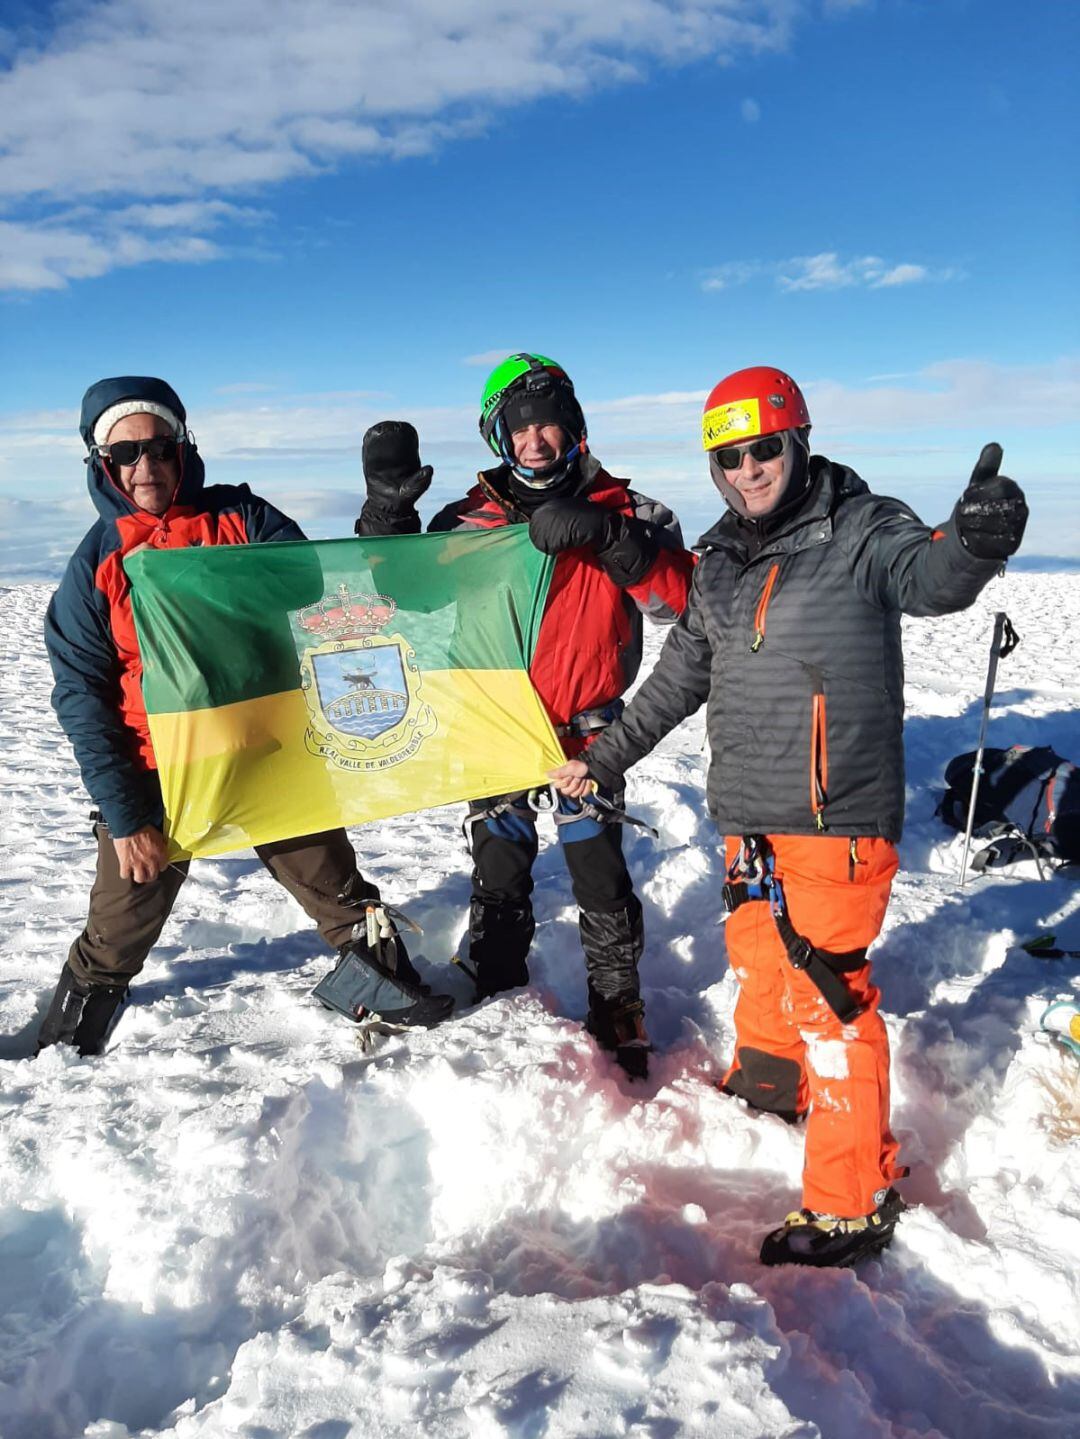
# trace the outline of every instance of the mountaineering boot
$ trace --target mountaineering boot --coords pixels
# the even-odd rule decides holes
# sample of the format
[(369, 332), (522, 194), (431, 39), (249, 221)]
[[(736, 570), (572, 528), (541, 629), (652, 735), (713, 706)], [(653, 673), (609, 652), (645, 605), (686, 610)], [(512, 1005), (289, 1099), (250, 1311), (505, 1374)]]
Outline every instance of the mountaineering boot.
[(377, 1023), (397, 1028), (433, 1028), (449, 1016), (454, 1006), (453, 996), (434, 993), (420, 978), (386, 908), (376, 902), (368, 905), (364, 921), (356, 926), (353, 939), (339, 950), (339, 959), (333, 970), (322, 978), (311, 992), (322, 1004), (356, 1022)]
[(818, 1267), (848, 1267), (884, 1249), (891, 1242), (897, 1221), (906, 1206), (893, 1188), (885, 1190), (876, 1209), (865, 1217), (845, 1218), (804, 1209), (789, 1214), (783, 1224), (767, 1236), (760, 1251), (761, 1262), (766, 1265), (797, 1264)]
[(648, 1056), (652, 1048), (644, 1026), (644, 1003), (639, 997), (632, 997), (622, 1001), (608, 1002), (595, 995), (590, 995), (590, 1007), (586, 1022), (586, 1029), (597, 1041), (600, 1047), (614, 1054), (617, 1062), (631, 1079), (645, 1079), (648, 1072)]
[(613, 911), (579, 910), (579, 933), (586, 960), (589, 1009), (586, 1027), (602, 1047), (614, 1053), (618, 1063), (631, 1078), (646, 1078), (651, 1047), (643, 1023), (644, 1005), (640, 998), (638, 967), (644, 944), (643, 917), (640, 903), (632, 893), (621, 908)]
[(65, 963), (51, 1000), (49, 1008), (38, 1033), (37, 1052), (56, 1043), (71, 1044), (90, 988), (80, 984), (70, 967)]
[(82, 1058), (102, 1054), (120, 1007), (127, 995), (127, 986), (88, 985), (79, 981), (69, 966), (65, 964), (38, 1036), (36, 1052), (57, 1043), (75, 1046)]
[(475, 977), (478, 1001), (529, 983), (527, 956), (536, 928), (530, 900), (484, 902), (474, 895), (471, 899), (468, 932), (469, 961)]

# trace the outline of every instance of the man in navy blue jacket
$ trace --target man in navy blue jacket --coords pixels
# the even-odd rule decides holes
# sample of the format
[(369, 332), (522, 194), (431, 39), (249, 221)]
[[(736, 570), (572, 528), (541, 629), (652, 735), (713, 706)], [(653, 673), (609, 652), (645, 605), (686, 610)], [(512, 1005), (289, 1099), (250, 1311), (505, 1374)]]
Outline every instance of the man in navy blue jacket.
[[(100, 1053), (128, 987), (156, 942), (186, 876), (187, 865), (168, 863), (162, 797), (141, 688), (142, 668), (123, 559), (137, 549), (303, 540), (297, 524), (243, 486), (205, 486), (203, 463), (186, 428), (186, 412), (174, 390), (160, 378), (122, 377), (99, 381), (85, 395), (79, 429), (88, 448), (88, 488), (100, 516), (74, 553), (46, 615), (45, 640), (54, 674), (53, 707), (74, 751), (87, 790), (93, 801), (99, 860), (86, 925), (72, 945), (38, 1039), (38, 1049), (57, 1042), (74, 1044), (82, 1054)], [(365, 951), (365, 941), (353, 939), (353, 928), (380, 892), (357, 871), (355, 855), (344, 829), (257, 846), (256, 853), (274, 876), (299, 901), (331, 948)], [(446, 1014), (451, 1001), (425, 993), (399, 942), (394, 950), (395, 1011), (382, 1017), (402, 1023), (433, 1023)]]

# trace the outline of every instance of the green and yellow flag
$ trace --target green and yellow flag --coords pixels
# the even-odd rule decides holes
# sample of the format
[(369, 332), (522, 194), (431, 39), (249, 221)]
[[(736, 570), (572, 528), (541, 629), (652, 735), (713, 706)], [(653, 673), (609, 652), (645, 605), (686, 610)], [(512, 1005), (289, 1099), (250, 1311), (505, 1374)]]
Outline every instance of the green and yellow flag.
[(524, 525), (481, 532), (143, 551), (126, 560), (143, 667), (143, 692), (163, 790), (172, 855), (201, 856), (546, 783), (546, 771), (563, 760), (562, 750), (528, 675), (553, 563), (531, 546)]

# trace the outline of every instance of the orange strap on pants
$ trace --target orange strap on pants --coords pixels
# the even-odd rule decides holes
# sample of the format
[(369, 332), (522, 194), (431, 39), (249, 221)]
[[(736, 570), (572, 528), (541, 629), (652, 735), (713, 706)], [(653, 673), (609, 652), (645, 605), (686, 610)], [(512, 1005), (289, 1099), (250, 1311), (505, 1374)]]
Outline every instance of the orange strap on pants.
[[(756, 1107), (792, 1117), (808, 1113), (802, 1203), (809, 1209), (851, 1217), (873, 1211), (877, 1194), (902, 1173), (896, 1162), (898, 1146), (889, 1129), (889, 1055), (886, 1029), (877, 1011), (880, 995), (870, 976), (870, 964), (842, 973), (842, 980), (864, 1007), (854, 1019), (842, 1025), (806, 973), (793, 968), (766, 901), (745, 902), (726, 922), (728, 958), (741, 987), (735, 1013), (736, 1053), (723, 1085)], [(840, 955), (867, 947), (880, 933), (898, 863), (894, 845), (878, 838), (768, 835), (793, 928), (816, 948)], [(729, 863), (739, 851), (740, 837), (727, 837)]]

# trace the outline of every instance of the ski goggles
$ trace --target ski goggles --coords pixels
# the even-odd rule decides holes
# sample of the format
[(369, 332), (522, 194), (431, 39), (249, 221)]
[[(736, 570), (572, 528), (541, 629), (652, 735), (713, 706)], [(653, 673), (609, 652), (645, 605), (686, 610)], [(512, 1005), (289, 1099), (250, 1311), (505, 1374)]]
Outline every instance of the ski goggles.
[(747, 453), (760, 462), (774, 459), (783, 454), (786, 446), (785, 431), (758, 438), (747, 443), (721, 447), (710, 452), (710, 458), (714, 458), (720, 467), (727, 471), (735, 471), (740, 468)]
[(158, 436), (143, 440), (119, 441), (109, 445), (97, 447), (97, 452), (102, 458), (120, 466), (129, 467), (136, 466), (144, 454), (154, 461), (162, 462), (175, 460), (181, 442), (177, 438), (170, 436)]

